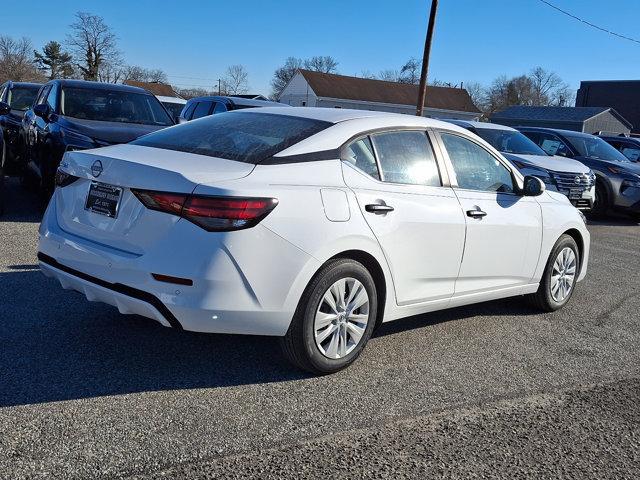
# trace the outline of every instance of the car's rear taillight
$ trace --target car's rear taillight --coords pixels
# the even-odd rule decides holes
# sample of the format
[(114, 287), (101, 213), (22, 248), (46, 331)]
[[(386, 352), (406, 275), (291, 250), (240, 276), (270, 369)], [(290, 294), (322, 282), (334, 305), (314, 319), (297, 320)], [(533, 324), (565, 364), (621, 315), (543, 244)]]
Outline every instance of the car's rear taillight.
[(79, 179), (79, 177), (74, 176), (67, 173), (59, 169), (55, 173), (55, 185), (58, 187), (65, 187), (73, 183)]
[(134, 194), (147, 208), (173, 214), (186, 219), (208, 231), (232, 231), (251, 227), (257, 224), (271, 212), (279, 202), (273, 198), (231, 197), (203, 196), (140, 190), (131, 190)]

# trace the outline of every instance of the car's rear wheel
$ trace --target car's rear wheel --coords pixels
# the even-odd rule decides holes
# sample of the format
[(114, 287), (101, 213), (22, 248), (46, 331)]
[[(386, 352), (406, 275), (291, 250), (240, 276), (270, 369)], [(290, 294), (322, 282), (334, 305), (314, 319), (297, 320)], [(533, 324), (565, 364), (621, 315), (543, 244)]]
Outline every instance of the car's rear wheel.
[(325, 265), (316, 275), (306, 289), (301, 299), (287, 334), (282, 338), (281, 343), (284, 354), (295, 366), (316, 374), (327, 374), (336, 372), (349, 366), (360, 354), (371, 336), (376, 323), (377, 303), (377, 295), (374, 280), (366, 268), (357, 261), (349, 259), (336, 259)]
[(575, 241), (571, 236), (564, 234), (558, 240), (549, 257), (538, 291), (534, 294), (528, 296), (530, 303), (541, 310), (549, 312), (557, 310), (567, 304), (573, 293), (580, 269), (580, 259), (579, 250)]

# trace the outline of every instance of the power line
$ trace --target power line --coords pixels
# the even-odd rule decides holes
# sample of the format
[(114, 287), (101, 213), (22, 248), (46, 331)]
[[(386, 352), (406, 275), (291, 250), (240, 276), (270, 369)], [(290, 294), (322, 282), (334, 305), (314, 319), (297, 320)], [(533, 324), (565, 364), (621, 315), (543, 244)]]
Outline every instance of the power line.
[(539, 0), (540, 2), (545, 4), (550, 7), (570, 17), (591, 27), (616, 37), (640, 44), (640, 40), (635, 39), (612, 31), (594, 24), (568, 12), (560, 8), (546, 0)]

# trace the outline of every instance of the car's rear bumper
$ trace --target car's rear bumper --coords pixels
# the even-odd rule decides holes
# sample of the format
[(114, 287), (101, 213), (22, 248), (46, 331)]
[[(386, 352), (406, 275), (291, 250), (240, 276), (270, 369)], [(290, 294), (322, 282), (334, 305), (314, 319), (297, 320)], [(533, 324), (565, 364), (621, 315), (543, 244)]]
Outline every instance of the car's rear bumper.
[[(81, 292), (91, 301), (100, 301), (117, 307), (120, 312), (137, 314), (156, 320), (166, 326), (201, 332), (282, 336), (286, 333), (301, 294), (318, 263), (315, 259), (261, 225), (250, 229), (222, 234), (207, 232), (189, 222), (177, 222), (175, 228), (141, 255), (121, 251), (61, 230), (55, 216), (55, 195), (40, 225), (39, 258), (42, 272), (57, 279), (63, 287)], [(192, 280), (191, 286), (155, 280), (153, 273)]]

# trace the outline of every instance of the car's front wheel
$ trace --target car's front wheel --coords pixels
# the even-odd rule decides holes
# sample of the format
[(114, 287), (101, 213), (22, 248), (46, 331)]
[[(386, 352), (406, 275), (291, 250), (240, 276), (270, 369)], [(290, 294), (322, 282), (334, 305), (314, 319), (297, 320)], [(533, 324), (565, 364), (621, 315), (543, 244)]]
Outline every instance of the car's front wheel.
[(568, 303), (574, 291), (580, 269), (580, 261), (579, 250), (575, 241), (570, 235), (564, 234), (558, 240), (549, 257), (538, 291), (528, 297), (533, 306), (547, 312), (558, 310)]
[(316, 374), (327, 374), (336, 372), (349, 366), (360, 354), (371, 336), (375, 326), (377, 310), (377, 295), (375, 283), (369, 271), (359, 262), (349, 259), (336, 259), (325, 265), (316, 275), (306, 289), (301, 299), (287, 334), (282, 338), (281, 343), (284, 354), (293, 364), (300, 368)]

